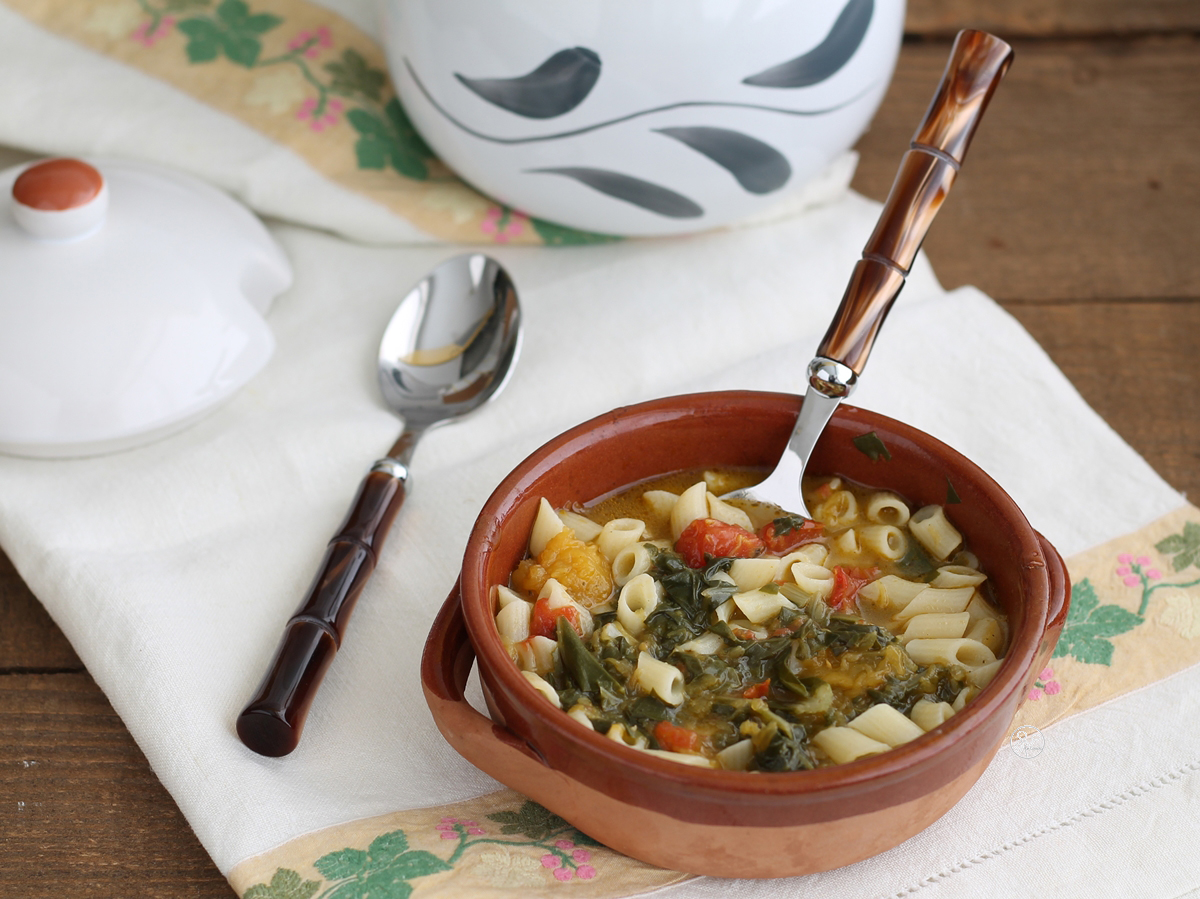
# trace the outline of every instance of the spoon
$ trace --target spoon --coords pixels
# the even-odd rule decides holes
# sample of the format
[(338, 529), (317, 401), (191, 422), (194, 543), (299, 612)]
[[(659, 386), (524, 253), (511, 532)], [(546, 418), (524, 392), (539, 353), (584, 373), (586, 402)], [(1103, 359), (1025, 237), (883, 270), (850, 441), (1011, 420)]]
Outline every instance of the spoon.
[(520, 314), (515, 288), (505, 269), (485, 255), (467, 254), (448, 259), (412, 289), (399, 304), (382, 337), (378, 365), (379, 382), (387, 406), (405, 422), (399, 440), (367, 473), (336, 536), (328, 544), (321, 568), (295, 614), (288, 621), (281, 641), (257, 692), (238, 717), (235, 727), (242, 742), (257, 753), (275, 758), (295, 750), (316, 691), (343, 640), (350, 613), (374, 569), (389, 528), (406, 496), (410, 464), (417, 442), (427, 429), (459, 418), (483, 405), (503, 388), (517, 358), (521, 339)]
[(1013, 53), (1008, 43), (981, 31), (961, 31), (957, 37), (937, 91), (906, 152), (875, 229), (857, 263), (836, 314), (807, 369), (807, 388), (795, 428), (777, 465), (764, 481), (750, 488), (734, 491), (721, 497), (772, 506), (812, 519), (802, 495), (801, 480), (815, 444), (840, 402), (852, 393), (884, 320), (904, 284), (925, 235), (954, 182), (974, 133), (998, 84), (1011, 64)]

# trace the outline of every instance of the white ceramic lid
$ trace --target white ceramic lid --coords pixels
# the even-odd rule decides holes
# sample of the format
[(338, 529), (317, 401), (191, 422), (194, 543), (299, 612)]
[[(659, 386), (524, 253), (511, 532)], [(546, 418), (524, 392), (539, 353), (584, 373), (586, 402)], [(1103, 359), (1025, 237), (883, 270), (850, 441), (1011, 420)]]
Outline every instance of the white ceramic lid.
[(226, 194), (190, 176), (136, 161), (51, 160), (0, 171), (0, 361), (0, 452), (25, 456), (64, 457), (99, 454), (137, 446), (182, 428), (230, 397), (266, 365), (275, 343), (263, 317), (274, 297), (291, 285), (289, 261), (258, 219)]

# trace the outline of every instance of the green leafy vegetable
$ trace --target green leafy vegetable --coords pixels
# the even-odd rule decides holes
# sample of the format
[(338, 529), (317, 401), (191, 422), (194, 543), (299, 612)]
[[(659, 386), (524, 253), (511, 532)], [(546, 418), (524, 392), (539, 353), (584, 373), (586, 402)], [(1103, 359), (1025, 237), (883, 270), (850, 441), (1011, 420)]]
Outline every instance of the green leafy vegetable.
[(887, 460), (891, 459), (891, 453), (875, 431), (852, 438), (852, 442), (858, 450), (868, 456), (872, 461)]

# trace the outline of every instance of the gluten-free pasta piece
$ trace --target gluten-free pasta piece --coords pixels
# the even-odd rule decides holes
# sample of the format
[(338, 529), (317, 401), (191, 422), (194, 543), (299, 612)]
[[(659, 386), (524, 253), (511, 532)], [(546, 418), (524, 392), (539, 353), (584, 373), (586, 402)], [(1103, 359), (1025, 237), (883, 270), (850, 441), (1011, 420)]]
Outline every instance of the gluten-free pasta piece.
[(978, 641), (964, 638), (917, 638), (906, 642), (905, 647), (910, 657), (920, 665), (958, 665), (968, 668), (983, 666), (996, 661), (994, 653), (986, 646)]
[(877, 703), (848, 722), (847, 726), (872, 739), (892, 747), (908, 742), (922, 735), (924, 731), (900, 711), (885, 703)]
[(646, 619), (657, 607), (662, 590), (661, 585), (647, 573), (643, 573), (628, 581), (621, 589), (617, 604), (617, 619), (628, 632), (636, 637), (642, 633)]
[(649, 653), (643, 651), (639, 653), (634, 675), (639, 689), (656, 696), (665, 703), (672, 706), (680, 705), (684, 701), (683, 678), (682, 672), (674, 666), (659, 660)]
[(873, 553), (881, 558), (894, 561), (902, 558), (908, 550), (908, 539), (900, 529), (894, 525), (874, 524), (857, 528), (858, 540), (866, 552)]
[(535, 672), (524, 670), (522, 674), (538, 693), (557, 708), (561, 708), (561, 702), (557, 692), (551, 684)]
[(822, 522), (830, 529), (852, 525), (858, 517), (858, 502), (853, 493), (848, 490), (841, 489), (833, 491), (829, 497), (820, 504), (814, 512), (816, 519)]
[(558, 649), (558, 645), (555, 640), (539, 635), (534, 635), (514, 645), (518, 665), (521, 669), (541, 675), (549, 673), (554, 667)]
[(901, 638), (902, 643), (906, 644), (914, 638), (959, 638), (964, 636), (969, 622), (969, 615), (966, 611), (957, 613), (928, 613), (917, 615), (909, 619)]
[(962, 534), (947, 520), (943, 506), (928, 505), (913, 513), (908, 522), (909, 528), (914, 537), (936, 560), (947, 560), (962, 543)]
[(986, 580), (986, 575), (974, 568), (961, 565), (947, 565), (938, 568), (937, 573), (930, 585), (942, 588), (950, 588), (968, 586), (977, 586)]
[(896, 615), (897, 620), (904, 621), (921, 614), (934, 613), (951, 613), (964, 611), (975, 592), (975, 587), (966, 587), (946, 588), (926, 587), (910, 600)]
[(535, 558), (541, 555), (551, 538), (563, 530), (565, 526), (562, 520), (546, 498), (542, 497), (539, 502), (538, 507), (529, 542), (529, 550), (530, 556)]
[(674, 541), (678, 540), (683, 531), (695, 520), (708, 517), (708, 496), (706, 484), (699, 482), (680, 494), (672, 508), (670, 515), (670, 522)]
[(619, 587), (623, 587), (629, 580), (650, 570), (655, 560), (651, 552), (652, 544), (645, 542), (638, 542), (625, 547), (612, 559), (612, 573), (615, 584)]
[(921, 698), (915, 703), (910, 713), (911, 720), (927, 732), (943, 723), (955, 714), (953, 707), (947, 702), (935, 702)]
[(908, 522), (911, 513), (909, 507), (901, 498), (890, 492), (875, 492), (868, 498), (865, 511), (867, 519), (872, 522), (902, 527)]
[(571, 510), (558, 510), (558, 516), (565, 527), (570, 529), (579, 540), (586, 542), (595, 540), (602, 530), (601, 526), (585, 516)]
[(504, 605), (497, 613), (495, 618), (497, 629), (502, 640), (507, 644), (516, 644), (530, 637), (530, 621), (533, 609), (533, 604), (519, 598)]
[(732, 600), (747, 620), (754, 624), (761, 624), (777, 616), (783, 608), (797, 609), (797, 607), (777, 591), (773, 592), (766, 592), (759, 589), (746, 592), (734, 594)]
[(867, 602), (874, 608), (893, 614), (902, 610), (920, 593), (928, 587), (924, 583), (905, 579), (893, 574), (888, 574), (861, 587), (858, 594), (859, 599)]
[(753, 531), (754, 526), (748, 514), (744, 511), (726, 502), (709, 492), (707, 496), (708, 508), (708, 517)]
[(749, 591), (759, 589), (776, 580), (779, 573), (778, 560), (772, 557), (756, 558), (737, 559), (732, 562), (728, 573), (740, 591)]
[[(963, 636), (975, 640), (985, 645), (995, 654), (999, 654), (1003, 646), (1004, 640), (1003, 630), (998, 619), (993, 617), (978, 619), (965, 630)], [(965, 613), (969, 617), (969, 613)]]
[(818, 732), (812, 737), (812, 742), (830, 757), (835, 763), (842, 764), (864, 757), (888, 751), (891, 747), (887, 744), (873, 739), (850, 727), (832, 726)]
[(794, 581), (799, 588), (807, 594), (821, 598), (828, 596), (832, 591), (835, 580), (833, 572), (822, 565), (806, 562), (796, 562), (790, 567), (790, 572)]
[(645, 535), (645, 523), (639, 519), (627, 518), (622, 518), (607, 522), (594, 539), (604, 557), (612, 562), (622, 550), (639, 542)]

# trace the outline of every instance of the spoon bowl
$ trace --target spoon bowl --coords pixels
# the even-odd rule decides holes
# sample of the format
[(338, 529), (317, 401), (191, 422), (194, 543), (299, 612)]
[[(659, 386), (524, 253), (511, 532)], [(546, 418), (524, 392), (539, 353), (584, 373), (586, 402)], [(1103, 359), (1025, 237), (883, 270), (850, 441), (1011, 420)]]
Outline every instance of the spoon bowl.
[(388, 407), (403, 420), (403, 431), (393, 446), (367, 473), (341, 527), (328, 545), (320, 569), (295, 614), (287, 622), (282, 639), (257, 691), (238, 717), (236, 727), (240, 739), (249, 748), (265, 756), (285, 756), (297, 747), (313, 697), (344, 638), (349, 616), (376, 565), (385, 537), (407, 493), (410, 463), (419, 438), (430, 428), (456, 420), (484, 405), (502, 389), (511, 374), (521, 343), (521, 318), (516, 291), (508, 274), (497, 262), (481, 254), (464, 254), (447, 260), (412, 288), (400, 302), (381, 339), (378, 368), (381, 391)]

